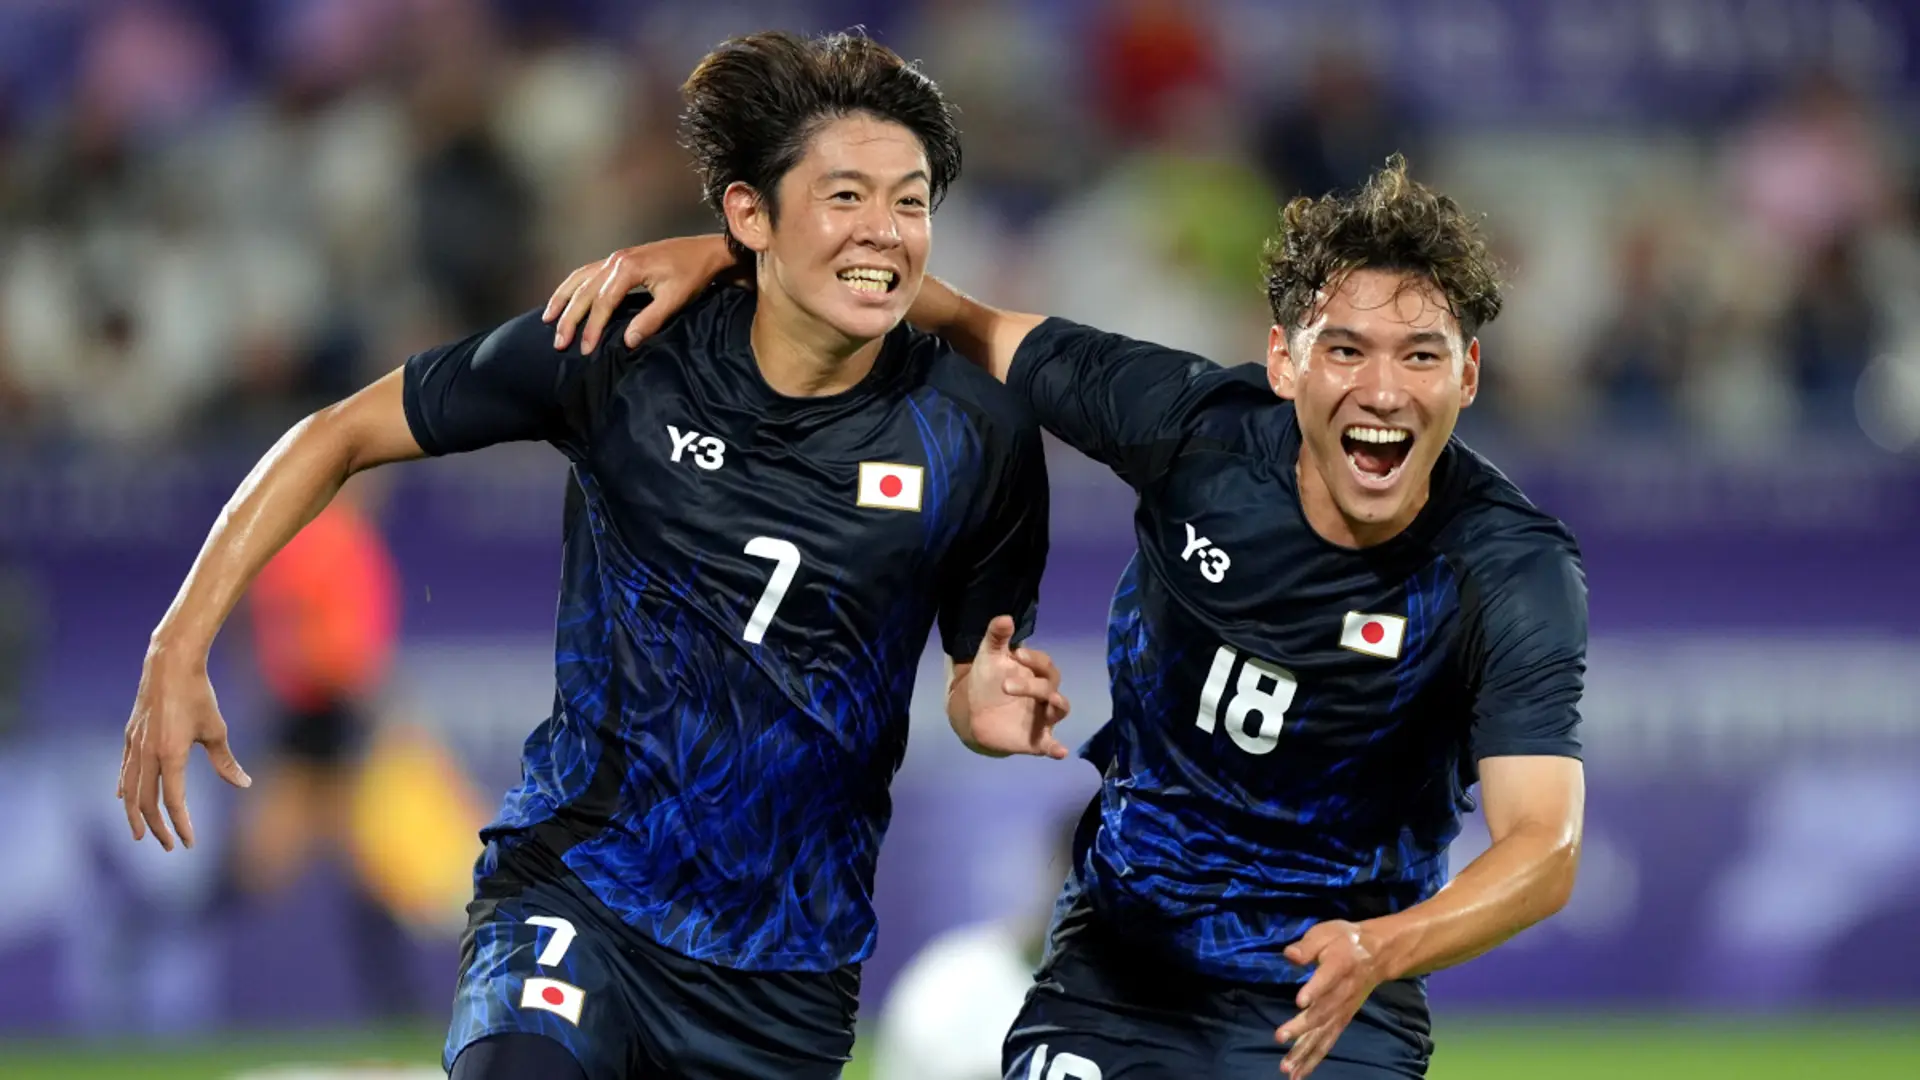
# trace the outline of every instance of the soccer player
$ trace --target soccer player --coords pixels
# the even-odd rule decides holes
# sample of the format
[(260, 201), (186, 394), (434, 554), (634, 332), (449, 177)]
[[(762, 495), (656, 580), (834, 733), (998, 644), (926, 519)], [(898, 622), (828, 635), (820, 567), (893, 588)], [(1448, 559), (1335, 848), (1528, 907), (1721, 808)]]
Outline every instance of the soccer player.
[(1039, 429), (1004, 388), (936, 339), (900, 324), (923, 282), (932, 212), (960, 165), (955, 123), (935, 85), (888, 50), (857, 35), (808, 40), (774, 32), (731, 40), (706, 56), (685, 84), (687, 140), (731, 242), (753, 259), (757, 289), (708, 291), (641, 349), (613, 343), (557, 364), (539, 311), (415, 357), (359, 394), (300, 423), (261, 461), (226, 508), (151, 644), (128, 732), (120, 786), (133, 836), (193, 842), (182, 786), (188, 748), (204, 744), (221, 776), (244, 787), (204, 670), (209, 643), (251, 579), (352, 474), (380, 464), (516, 440), (547, 440), (570, 458), (574, 483), (558, 615), (554, 712), (526, 741), (522, 779), (485, 833), (445, 1062), (457, 1080), (837, 1076), (851, 1049), (859, 970), (876, 939), (871, 890), (918, 661), (934, 624), (954, 665), (946, 703), (956, 733), (980, 752), (1067, 755), (1050, 731), (1067, 710), (1051, 660), (1016, 643), (1030, 632), (1044, 560), (1048, 501)]
[[(1452, 433), (1480, 385), (1479, 331), (1501, 308), (1497, 269), (1473, 221), (1451, 200), (1412, 180), (1397, 157), (1358, 191), (1289, 203), (1265, 259), (1272, 322), (1264, 364), (1233, 367), (1066, 321), (995, 310), (931, 281), (910, 313), (1007, 383), (1051, 432), (1113, 469), (1137, 491), (1136, 552), (1114, 595), (1109, 646), (1114, 716), (1083, 749), (1105, 778), (1085, 817), (1045, 963), (1004, 1048), (1008, 1080), (1274, 1075), (1362, 1078), (1423, 1075), (1431, 1047), (1423, 975), (1481, 954), (1562, 907), (1574, 885), (1585, 789), (1576, 728), (1585, 667), (1586, 589), (1574, 538)], [(586, 314), (588, 342), (606, 325), (612, 297), (643, 281), (677, 296), (712, 272), (717, 244), (697, 238), (628, 251), (563, 283), (563, 336)], [(1448, 883), (1447, 851), (1476, 780), (1493, 844)], [(643, 339), (661, 311), (626, 328)]]

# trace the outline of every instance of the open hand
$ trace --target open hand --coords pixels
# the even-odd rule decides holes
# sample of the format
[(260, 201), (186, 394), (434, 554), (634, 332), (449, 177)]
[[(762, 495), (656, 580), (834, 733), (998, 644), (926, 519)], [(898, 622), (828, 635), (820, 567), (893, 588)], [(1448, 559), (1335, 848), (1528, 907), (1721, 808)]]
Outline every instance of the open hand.
[(631, 291), (646, 290), (653, 299), (626, 327), (623, 338), (628, 347), (636, 347), (711, 283), (735, 265), (735, 259), (722, 236), (712, 235), (663, 240), (618, 250), (601, 261), (581, 266), (571, 273), (552, 294), (541, 319), (555, 324), (555, 349), (565, 349), (578, 328), (581, 353), (592, 353), (616, 309)]
[(1336, 920), (1315, 924), (1303, 937), (1283, 950), (1287, 960), (1314, 971), (1295, 999), (1300, 1012), (1275, 1032), (1278, 1043), (1292, 1045), (1280, 1068), (1292, 1080), (1302, 1080), (1323, 1060), (1358, 1010), (1381, 980), (1376, 961), (1363, 943), (1359, 925), (1351, 922)]
[(170, 665), (150, 658), (143, 670), (134, 708), (127, 724), (116, 797), (122, 799), (134, 841), (142, 840), (148, 827), (165, 851), (173, 851), (174, 840), (160, 809), (161, 803), (185, 847), (192, 848), (195, 836), (186, 803), (185, 770), (192, 745), (203, 745), (217, 774), (235, 787), (248, 788), (252, 781), (234, 758), (212, 686), (203, 666)]
[(1059, 690), (1060, 674), (1049, 655), (1034, 648), (1010, 646), (1015, 627), (1013, 618), (1002, 615), (991, 621), (970, 669), (964, 689), (969, 705), (974, 748), (984, 753), (1000, 755), (1021, 754), (1065, 758), (1070, 751), (1053, 737), (1053, 727), (1069, 713), (1069, 703)]

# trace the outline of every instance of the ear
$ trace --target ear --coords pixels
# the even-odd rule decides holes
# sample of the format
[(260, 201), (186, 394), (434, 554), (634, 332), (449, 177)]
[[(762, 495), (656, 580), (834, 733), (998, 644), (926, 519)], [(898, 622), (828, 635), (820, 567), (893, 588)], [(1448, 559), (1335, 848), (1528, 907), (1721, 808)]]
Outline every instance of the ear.
[(723, 210), (729, 230), (740, 243), (755, 253), (763, 253), (771, 247), (771, 223), (766, 205), (758, 192), (744, 182), (736, 181), (728, 186), (723, 195)]
[(1275, 325), (1270, 328), (1266, 367), (1269, 383), (1276, 395), (1291, 401), (1296, 395), (1298, 372), (1291, 355), (1286, 333), (1281, 326)]
[(1472, 405), (1477, 395), (1479, 381), (1481, 357), (1480, 344), (1477, 337), (1468, 344), (1461, 372), (1462, 387), (1461, 400), (1462, 409)]

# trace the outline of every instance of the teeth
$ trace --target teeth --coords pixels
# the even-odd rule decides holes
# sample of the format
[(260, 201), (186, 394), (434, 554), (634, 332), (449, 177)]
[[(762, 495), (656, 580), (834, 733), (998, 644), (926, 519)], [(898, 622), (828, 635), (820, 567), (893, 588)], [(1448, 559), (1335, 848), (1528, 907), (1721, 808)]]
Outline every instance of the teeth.
[(1379, 444), (1387, 444), (1398, 443), (1406, 440), (1411, 436), (1407, 431), (1397, 429), (1377, 428), (1355, 425), (1344, 430), (1344, 436), (1360, 442)]
[(839, 272), (839, 278), (858, 291), (875, 292), (884, 292), (890, 287), (896, 275), (890, 270), (867, 268), (850, 268)]

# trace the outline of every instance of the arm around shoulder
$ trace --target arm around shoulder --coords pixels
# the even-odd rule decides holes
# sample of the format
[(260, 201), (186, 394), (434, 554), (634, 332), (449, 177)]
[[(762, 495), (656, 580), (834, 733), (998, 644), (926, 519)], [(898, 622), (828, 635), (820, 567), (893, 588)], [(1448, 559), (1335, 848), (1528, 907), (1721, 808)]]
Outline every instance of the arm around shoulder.
[(1029, 333), (1045, 321), (1046, 316), (1006, 311), (984, 304), (939, 279), (928, 275), (914, 304), (908, 313), (908, 321), (918, 327), (946, 338), (962, 355), (1003, 383), (1007, 381), (1017, 352)]

